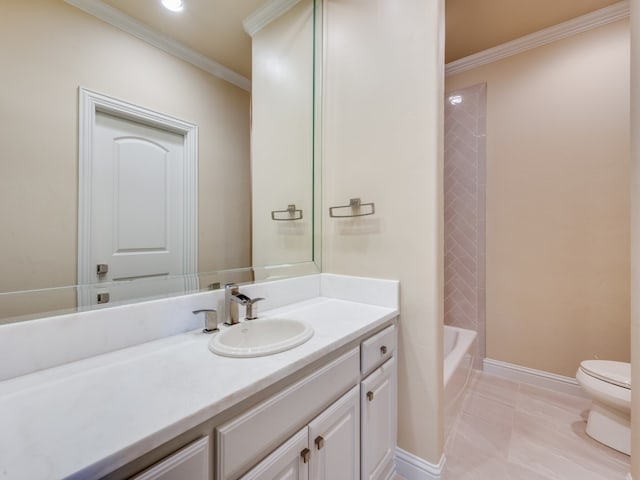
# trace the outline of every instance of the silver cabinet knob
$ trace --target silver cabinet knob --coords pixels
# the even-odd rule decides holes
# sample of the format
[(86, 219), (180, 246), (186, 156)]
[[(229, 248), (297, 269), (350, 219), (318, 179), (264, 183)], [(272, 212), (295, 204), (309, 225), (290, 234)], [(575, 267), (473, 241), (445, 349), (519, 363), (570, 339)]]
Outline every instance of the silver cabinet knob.
[(310, 458), (310, 451), (308, 448), (304, 448), (306, 449), (302, 450), (301, 455), (302, 459), (305, 464), (309, 462)]

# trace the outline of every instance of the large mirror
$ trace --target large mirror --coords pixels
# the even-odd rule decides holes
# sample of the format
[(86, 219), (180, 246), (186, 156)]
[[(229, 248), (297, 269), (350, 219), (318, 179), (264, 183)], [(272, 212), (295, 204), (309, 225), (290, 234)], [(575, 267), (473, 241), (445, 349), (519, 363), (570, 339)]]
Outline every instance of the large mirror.
[[(0, 323), (213, 288), (230, 281), (243, 282), (313, 271), (318, 249), (318, 229), (314, 227), (318, 174), (313, 158), (317, 94), (315, 61), (317, 9), (315, 0), (184, 0), (182, 12), (166, 11), (159, 0), (30, 0), (5, 4), (0, 19), (0, 61), (3, 66), (3, 88), (0, 92), (2, 171), (0, 178), (0, 218), (3, 222), (0, 238)], [(103, 141), (103, 129), (114, 132), (119, 156), (108, 170), (97, 166), (95, 157), (113, 146)], [(192, 164), (173, 171), (164, 140), (189, 151)], [(174, 249), (180, 243), (178, 267), (137, 268), (144, 259), (152, 267), (164, 263), (157, 251)], [(108, 240), (107, 249), (119, 250), (119, 259), (96, 256), (95, 251)], [(164, 130), (171, 138), (144, 137), (138, 127)], [(105, 207), (96, 192), (100, 192), (110, 206)], [(126, 266), (114, 274), (117, 261)], [(168, 234), (169, 222), (178, 231)], [(142, 135), (148, 148), (140, 146)]]

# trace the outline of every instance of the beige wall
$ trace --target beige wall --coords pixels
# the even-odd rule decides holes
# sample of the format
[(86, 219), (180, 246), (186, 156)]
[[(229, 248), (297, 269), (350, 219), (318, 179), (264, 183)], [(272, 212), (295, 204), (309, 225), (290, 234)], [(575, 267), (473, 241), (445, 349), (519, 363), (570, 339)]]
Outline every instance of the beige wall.
[[(81, 86), (183, 119), (199, 125), (199, 270), (210, 270), (250, 265), (249, 93), (212, 76), (58, 0), (32, 0), (5, 3), (0, 16), (0, 61), (3, 85), (0, 96), (2, 174), (0, 178), (0, 217), (3, 223), (0, 238), (0, 292), (76, 284), (77, 204), (77, 88)], [(233, 208), (227, 208), (233, 198)]]
[[(251, 139), (252, 161), (252, 208), (253, 266), (277, 265), (290, 263), (309, 262), (313, 259), (313, 213), (313, 189), (309, 187), (312, 178), (313, 130), (313, 7), (313, 0), (303, 0), (283, 15), (256, 33), (252, 40), (253, 65), (252, 74), (252, 134)], [(297, 210), (302, 210), (302, 219), (293, 221), (273, 221), (271, 211), (286, 209), (289, 204), (295, 204)], [(288, 214), (279, 213), (276, 218), (288, 218)]]
[(627, 21), (622, 21), (447, 78), (447, 91), (487, 81), (487, 210), (486, 227), (487, 357), (572, 377), (581, 360), (595, 358), (629, 361), (629, 29)]
[[(323, 143), (323, 271), (327, 272), (399, 279), (401, 284), (399, 356), (398, 446), (432, 463), (439, 463), (443, 448), (442, 386), (442, 107), (443, 94), (442, 27), (443, 1), (405, 0), (401, 4), (394, 0), (328, 0), (326, 16), (326, 52), (325, 65)], [(328, 207), (347, 204), (351, 197), (361, 197), (363, 202), (375, 202), (376, 215), (352, 219), (328, 218)]]
[[(631, 339), (632, 385), (640, 385), (640, 0), (631, 0), (631, 176), (631, 320)], [(634, 388), (632, 395), (631, 418), (632, 423), (631, 438), (631, 473), (634, 479), (640, 479), (640, 396)]]

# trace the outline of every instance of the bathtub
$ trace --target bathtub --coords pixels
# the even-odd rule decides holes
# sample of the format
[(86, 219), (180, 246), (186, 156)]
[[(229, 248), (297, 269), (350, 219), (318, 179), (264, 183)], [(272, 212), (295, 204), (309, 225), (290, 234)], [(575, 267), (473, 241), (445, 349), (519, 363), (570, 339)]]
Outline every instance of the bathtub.
[(448, 326), (444, 326), (444, 363), (443, 367), (445, 414), (445, 439), (447, 438), (461, 407), (464, 391), (470, 377), (474, 361), (476, 333), (475, 331)]

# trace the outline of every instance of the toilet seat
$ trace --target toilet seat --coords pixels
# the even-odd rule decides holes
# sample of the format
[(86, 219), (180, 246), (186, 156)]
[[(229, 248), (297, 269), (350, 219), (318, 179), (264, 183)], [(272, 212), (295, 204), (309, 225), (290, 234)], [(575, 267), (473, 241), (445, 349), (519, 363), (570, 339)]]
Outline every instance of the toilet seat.
[(580, 363), (580, 369), (586, 374), (599, 380), (627, 389), (631, 389), (631, 366), (629, 363), (604, 360), (587, 360)]

